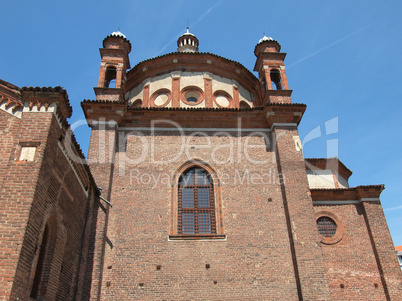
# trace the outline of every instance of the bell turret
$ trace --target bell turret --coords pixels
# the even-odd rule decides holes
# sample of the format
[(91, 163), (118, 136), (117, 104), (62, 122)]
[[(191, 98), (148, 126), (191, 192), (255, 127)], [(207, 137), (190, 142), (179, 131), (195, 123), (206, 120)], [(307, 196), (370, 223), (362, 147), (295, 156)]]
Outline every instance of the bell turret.
[(179, 38), (177, 42), (178, 49), (176, 50), (179, 52), (198, 52), (199, 41), (194, 35), (189, 32), (189, 27), (187, 27), (187, 32), (179, 37)]
[(103, 41), (103, 48), (100, 48), (101, 60), (101, 64), (99, 76), (98, 87), (94, 88), (97, 99), (104, 99), (117, 101), (122, 100), (123, 90), (126, 77), (126, 70), (130, 68), (130, 64), (128, 55), (131, 50), (131, 43), (119, 30), (107, 36)]

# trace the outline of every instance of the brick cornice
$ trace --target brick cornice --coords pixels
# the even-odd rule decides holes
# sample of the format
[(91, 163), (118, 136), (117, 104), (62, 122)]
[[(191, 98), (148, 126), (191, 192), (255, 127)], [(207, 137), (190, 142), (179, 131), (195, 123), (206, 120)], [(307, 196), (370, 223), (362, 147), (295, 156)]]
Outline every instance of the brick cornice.
[(306, 109), (306, 104), (277, 103), (270, 103), (266, 105), (264, 110), (269, 127), (271, 127), (275, 124), (294, 124), (298, 125), (299, 124), (304, 113)]
[(370, 201), (374, 201), (379, 202), (380, 195), (384, 188), (384, 185), (367, 185), (365, 186), (358, 186), (350, 188), (324, 188), (310, 189), (313, 202), (318, 202), (323, 201), (328, 202), (329, 206), (332, 202), (335, 206), (339, 201), (352, 201), (359, 202)]
[(81, 106), (84, 112), (84, 114), (89, 126), (92, 127), (92, 123), (101, 119), (105, 121), (112, 121), (118, 124), (126, 114), (128, 107), (126, 101), (101, 100), (85, 100), (81, 102)]
[(277, 67), (280, 65), (284, 65), (284, 63), (283, 62), (286, 56), (286, 53), (263, 52), (262, 52), (258, 54), (256, 62), (253, 70), (255, 71), (259, 71), (264, 64), (265, 64), (267, 60), (272, 61), (277, 61), (277, 64), (276, 64), (271, 67)]
[(55, 87), (22, 87), (21, 89), (22, 101), (28, 103), (29, 108), (32, 108), (33, 106), (44, 107), (48, 108), (52, 103), (57, 103), (57, 113), (63, 122), (66, 122), (68, 118), (72, 116), (72, 108), (69, 102), (68, 96), (66, 90), (59, 86)]

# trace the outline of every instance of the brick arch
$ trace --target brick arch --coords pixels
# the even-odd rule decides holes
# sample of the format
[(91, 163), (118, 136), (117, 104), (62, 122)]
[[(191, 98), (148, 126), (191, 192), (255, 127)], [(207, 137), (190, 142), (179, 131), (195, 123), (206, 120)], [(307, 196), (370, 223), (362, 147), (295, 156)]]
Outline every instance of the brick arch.
[[(152, 94), (150, 98), (150, 106), (153, 107), (164, 107), (171, 102), (172, 98), (172, 94), (170, 90), (165, 88), (161, 88), (163, 89), (159, 89)], [(163, 95), (163, 94), (167, 95), (168, 98), (167, 99), (164, 103), (160, 105), (156, 105), (155, 102), (155, 101), (158, 96)]]
[(198, 159), (192, 159), (182, 164), (174, 173), (172, 180), (172, 190), (171, 213), (172, 211), (170, 235), (171, 239), (173, 236), (178, 235), (178, 190), (179, 180), (182, 174), (188, 170), (192, 168), (197, 167), (204, 169), (210, 176), (212, 180), (214, 191), (215, 218), (216, 222), (216, 234), (210, 238), (224, 238), (224, 232), (222, 216), (222, 202), (220, 182), (217, 174), (213, 167), (206, 162)]
[(132, 108), (135, 107), (142, 107), (143, 100), (142, 102), (142, 100), (138, 98), (139, 99), (137, 99), (134, 101), (132, 103), (130, 107)]
[(335, 235), (331, 237), (324, 237), (320, 235), (319, 236), (321, 243), (329, 245), (334, 244), (335, 244), (341, 241), (345, 234), (345, 227), (342, 221), (336, 214), (329, 210), (321, 210), (315, 213), (316, 222), (320, 217), (328, 217), (332, 219), (335, 223), (337, 227), (337, 229)]
[(206, 162), (199, 159), (193, 159), (184, 163), (177, 169), (175, 174), (174, 176), (174, 180), (175, 184), (177, 184), (181, 174), (187, 170), (194, 167), (200, 167), (206, 170), (210, 175), (213, 180), (214, 184), (220, 186), (219, 180), (217, 175), (214, 169)]
[(37, 241), (37, 247), (35, 256), (32, 264), (30, 281), (29, 282), (30, 293), (31, 298), (55, 299), (57, 293), (59, 281), (59, 275), (64, 255), (64, 251), (67, 235), (65, 227), (62, 222), (62, 216), (54, 207), (45, 214), (41, 227), (41, 231)]
[[(234, 101), (231, 95), (227, 92), (223, 90), (218, 90), (214, 92), (213, 97), (214, 103), (220, 108), (231, 108), (235, 107)], [(217, 100), (217, 96), (218, 97), (221, 96), (225, 97), (228, 101), (229, 105), (225, 107), (219, 104)]]

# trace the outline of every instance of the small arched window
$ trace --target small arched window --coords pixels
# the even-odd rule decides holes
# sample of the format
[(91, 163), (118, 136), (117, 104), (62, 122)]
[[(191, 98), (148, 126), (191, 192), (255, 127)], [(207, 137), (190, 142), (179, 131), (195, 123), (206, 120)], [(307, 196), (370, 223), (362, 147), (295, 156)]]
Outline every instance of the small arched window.
[(270, 75), (272, 83), (272, 84), (273, 89), (275, 85), (276, 89), (277, 90), (282, 90), (282, 86), (281, 77), (280, 71), (276, 69), (272, 69), (270, 72)]
[(116, 81), (117, 71), (115, 67), (111, 66), (110, 66), (106, 68), (105, 76), (105, 80), (104, 87), (116, 88)]
[(51, 262), (53, 257), (53, 253), (55, 244), (50, 238), (51, 234), (51, 230), (49, 229), (49, 225), (47, 224), (44, 230), (41, 243), (39, 246), (39, 253), (37, 261), (30, 297), (36, 299), (43, 298), (45, 296), (46, 292), (47, 283), (49, 279), (50, 273)]
[(193, 167), (182, 174), (179, 180), (178, 195), (178, 235), (195, 235), (216, 234), (215, 206), (213, 184), (211, 177), (206, 170), (198, 167)]
[(324, 216), (321, 217), (317, 219), (317, 224), (319, 232), (323, 237), (332, 237), (336, 234), (337, 228), (337, 226), (334, 220), (328, 217)]

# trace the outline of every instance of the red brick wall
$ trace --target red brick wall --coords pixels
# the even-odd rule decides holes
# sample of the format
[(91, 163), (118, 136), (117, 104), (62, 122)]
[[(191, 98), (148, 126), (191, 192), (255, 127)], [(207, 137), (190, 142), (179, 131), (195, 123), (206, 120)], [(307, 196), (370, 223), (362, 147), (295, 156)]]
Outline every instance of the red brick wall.
[[(180, 153), (181, 139), (177, 132), (159, 132), (152, 138), (149, 132), (128, 132), (118, 131), (119, 137), (127, 137), (127, 145), (123, 138), (117, 148), (110, 201), (114, 204), (109, 214), (102, 284), (102, 300), (160, 300), (164, 299), (197, 300), (264, 300), (268, 297), (279, 300), (297, 300), (298, 296), (288, 230), (283, 204), (281, 187), (278, 182), (276, 159), (273, 150), (267, 152), (264, 139), (260, 137), (226, 137), (209, 132), (212, 147), (205, 147), (207, 137), (190, 137), (189, 156), (184, 152), (175, 158), (176, 154)], [(189, 159), (196, 158), (209, 163), (219, 177), (223, 212), (223, 227), (228, 239), (221, 241), (168, 241), (172, 225), (172, 191), (171, 180), (176, 170)], [(322, 252), (317, 246), (317, 232), (314, 232), (314, 242), (306, 242), (305, 248), (310, 248), (310, 264), (308, 269), (315, 273), (321, 268), (311, 263), (315, 259), (314, 254)], [(239, 160), (238, 147), (247, 141), (260, 147), (248, 148), (249, 156), (255, 160), (268, 160), (261, 164), (255, 164), (246, 159), (243, 154)], [(318, 279), (322, 287), (317, 287), (317, 291), (325, 292), (325, 270), (322, 262), (322, 272), (312, 276), (311, 284)], [(95, 145), (99, 145), (99, 133), (92, 137), (90, 154), (96, 158)], [(143, 152), (144, 141), (149, 142), (145, 160), (136, 161)], [(233, 142), (234, 160), (225, 161), (231, 156), (229, 144)], [(154, 147), (152, 151), (150, 141), (154, 141)], [(309, 222), (314, 226), (314, 216)], [(155, 186), (152, 179), (159, 181)], [(220, 146), (216, 152), (211, 149)], [(157, 264), (162, 268), (157, 270)]]
[(284, 184), (282, 188), (283, 205), (286, 213), (291, 248), (296, 272), (299, 276), (297, 280), (299, 287), (299, 299), (312, 300), (329, 300), (329, 291), (325, 276), (325, 270), (323, 254), (317, 238), (317, 229), (315, 226), (315, 218), (305, 168), (303, 155), (301, 151), (297, 151), (293, 137), (298, 136), (298, 132), (296, 128), (278, 127), (275, 128), (278, 167), (284, 178)]
[[(401, 274), (389, 235), (389, 232), (380, 204), (364, 204), (356, 204), (325, 206), (321, 205), (313, 207), (317, 213), (324, 212), (329, 212), (335, 215), (338, 228), (343, 234), (342, 238), (339, 242), (332, 244), (322, 244), (327, 272), (327, 277), (333, 300), (399, 300), (401, 296)], [(375, 233), (370, 233), (366, 221), (368, 221)], [(378, 252), (382, 252), (381, 258), (376, 257)], [(381, 274), (383, 274), (386, 269), (385, 278), (381, 279)], [(372, 241), (376, 249), (380, 247), (381, 251), (374, 250)], [(371, 212), (367, 214), (366, 205)]]
[[(16, 136), (19, 132), (20, 120), (12, 115), (0, 110), (0, 127), (1, 135), (0, 144), (2, 152), (0, 159), (0, 177), (2, 185), (0, 187), (0, 260), (1, 264), (0, 273), (0, 297), (6, 299), (10, 295), (18, 259), (17, 255), (20, 251), (22, 243), (24, 225), (26, 221), (26, 211), (29, 205), (25, 198), (32, 194), (33, 187), (31, 190), (27, 188), (19, 198), (18, 203), (13, 200), (16, 194), (22, 191), (15, 186), (19, 181), (22, 182), (21, 178), (15, 176), (10, 169), (10, 163), (12, 163), (16, 146)], [(33, 178), (35, 175), (31, 165), (26, 168)], [(16, 169), (21, 170), (20, 166), (15, 166)]]
[[(102, 278), (104, 266), (104, 257), (106, 238), (106, 233), (108, 225), (109, 206), (102, 201), (94, 206), (92, 210), (92, 231), (90, 240), (91, 242), (88, 261), (90, 265), (87, 269), (86, 274), (85, 290), (84, 294), (86, 298), (93, 300), (99, 300), (101, 290)], [(100, 125), (100, 130), (96, 129), (92, 129), (88, 155), (88, 162), (97, 184), (103, 189), (102, 197), (110, 201), (111, 184), (114, 164), (115, 140), (116, 136), (114, 128), (107, 127), (104, 125)]]
[[(81, 187), (70, 165), (58, 145), (61, 130), (53, 113), (23, 113), (22, 119), (17, 121), (1, 113), (1, 127), (4, 122), (8, 123), (13, 135), (5, 133), (2, 143), (12, 150), (7, 150), (8, 160), (1, 160), (2, 182), (0, 193), (1, 229), (0, 242), (3, 248), (0, 252), (0, 258), (2, 265), (0, 272), (0, 297), (6, 300), (11, 299), (29, 300), (39, 248), (46, 222), (50, 224), (52, 231), (56, 231), (55, 238), (50, 243), (54, 245), (54, 255), (48, 270), (50, 274), (46, 290), (46, 300), (73, 300), (78, 287), (82, 287), (82, 276), (78, 278), (77, 272), (85, 264), (86, 250), (81, 243), (84, 238), (82, 229), (88, 200)], [(33, 162), (18, 162), (19, 146), (23, 142), (34, 142), (38, 144), (37, 155)], [(89, 227), (84, 235), (89, 235)], [(83, 250), (83, 258), (79, 258)]]

